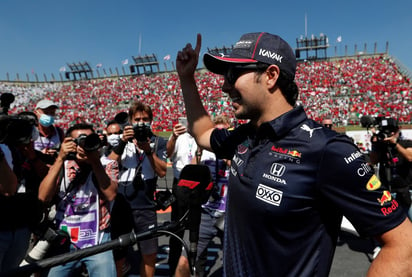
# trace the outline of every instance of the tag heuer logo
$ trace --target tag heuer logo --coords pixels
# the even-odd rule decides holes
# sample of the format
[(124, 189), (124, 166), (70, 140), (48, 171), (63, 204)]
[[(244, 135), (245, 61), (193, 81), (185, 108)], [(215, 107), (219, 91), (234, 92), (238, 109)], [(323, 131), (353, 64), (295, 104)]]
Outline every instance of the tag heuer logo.
[(285, 171), (286, 167), (284, 165), (276, 163), (273, 163), (270, 170), (270, 173), (275, 176), (279, 177), (283, 175)]

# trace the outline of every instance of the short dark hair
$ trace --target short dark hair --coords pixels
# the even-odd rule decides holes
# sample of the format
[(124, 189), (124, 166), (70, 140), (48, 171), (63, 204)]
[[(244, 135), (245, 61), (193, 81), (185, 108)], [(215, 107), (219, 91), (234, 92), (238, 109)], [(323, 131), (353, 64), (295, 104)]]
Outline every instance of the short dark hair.
[(117, 121), (113, 119), (114, 120), (110, 120), (106, 125), (106, 129), (107, 128), (111, 125), (116, 124), (120, 125)]
[(152, 110), (150, 106), (140, 101), (136, 101), (134, 102), (133, 102), (129, 109), (128, 113), (129, 121), (131, 122), (135, 113), (139, 111), (142, 112), (146, 112), (148, 115), (151, 122), (153, 119), (153, 114)]
[[(294, 80), (294, 76), (285, 72), (281, 70), (280, 69), (279, 77), (276, 84), (278, 85), (283, 95), (287, 101), (291, 106), (295, 106), (299, 94), (299, 90)], [(268, 64), (262, 63), (258, 63), (257, 66), (257, 73), (259, 76), (263, 74), (267, 69), (270, 65)]]
[(66, 132), (65, 137), (70, 137), (72, 132), (76, 130), (90, 130), (94, 133), (93, 125), (88, 123), (79, 123), (72, 125)]

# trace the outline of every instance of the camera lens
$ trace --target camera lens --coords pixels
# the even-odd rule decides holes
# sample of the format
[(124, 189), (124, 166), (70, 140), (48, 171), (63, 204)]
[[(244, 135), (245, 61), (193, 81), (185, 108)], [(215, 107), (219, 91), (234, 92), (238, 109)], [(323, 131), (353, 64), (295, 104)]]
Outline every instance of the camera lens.
[(148, 127), (145, 123), (141, 122), (140, 122), (133, 125), (134, 135), (137, 141), (142, 142), (146, 141), (149, 136), (150, 131), (150, 127)]
[(94, 151), (98, 149), (101, 145), (101, 141), (99, 135), (95, 133), (93, 133), (83, 138), (82, 139), (81, 144), (82, 142), (82, 146), (79, 142), (79, 146), (80, 146), (86, 151)]

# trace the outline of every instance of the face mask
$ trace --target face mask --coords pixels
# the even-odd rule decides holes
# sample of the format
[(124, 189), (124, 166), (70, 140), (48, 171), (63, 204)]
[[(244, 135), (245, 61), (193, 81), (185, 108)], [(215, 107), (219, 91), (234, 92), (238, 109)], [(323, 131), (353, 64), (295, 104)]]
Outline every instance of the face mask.
[(117, 134), (112, 134), (108, 136), (107, 135), (107, 140), (108, 144), (112, 146), (112, 147), (116, 147), (118, 145), (121, 138), (121, 135)]
[(50, 127), (54, 122), (54, 117), (46, 114), (42, 114), (39, 119), (39, 124), (40, 124), (45, 127)]

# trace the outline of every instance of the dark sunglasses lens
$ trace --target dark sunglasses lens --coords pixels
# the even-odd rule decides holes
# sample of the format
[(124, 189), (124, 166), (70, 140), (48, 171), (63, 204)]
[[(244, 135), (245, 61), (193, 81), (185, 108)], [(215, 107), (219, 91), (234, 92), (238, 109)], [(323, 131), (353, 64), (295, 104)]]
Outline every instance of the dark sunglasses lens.
[(230, 67), (226, 73), (225, 77), (229, 84), (234, 85), (239, 77), (242, 73), (248, 70), (247, 68)]
[(251, 64), (249, 65), (239, 66), (235, 66), (229, 67), (227, 71), (224, 76), (229, 84), (234, 85), (237, 80), (239, 77), (239, 76), (248, 71), (255, 71), (257, 68), (256, 64)]
[(230, 67), (227, 71), (224, 76), (229, 84), (234, 85), (234, 82), (235, 84), (237, 78), (234, 75), (234, 69)]

